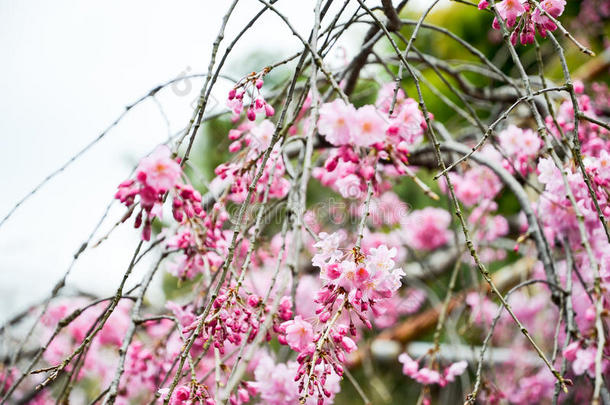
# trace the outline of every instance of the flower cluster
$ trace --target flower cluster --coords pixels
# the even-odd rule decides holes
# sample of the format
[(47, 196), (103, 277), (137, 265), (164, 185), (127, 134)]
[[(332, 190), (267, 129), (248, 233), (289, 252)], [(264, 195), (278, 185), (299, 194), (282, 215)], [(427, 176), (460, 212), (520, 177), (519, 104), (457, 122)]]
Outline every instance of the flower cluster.
[(451, 222), (451, 215), (446, 210), (432, 207), (428, 207), (421, 210), (412, 211), (403, 221), (403, 228), (410, 230), (405, 235), (405, 242), (414, 249), (427, 251), (435, 249), (446, 244), (451, 236), (451, 233), (448, 228)]
[(244, 109), (244, 96), (249, 95), (251, 99), (246, 114), (249, 121), (254, 121), (259, 113), (264, 113), (266, 117), (270, 117), (274, 115), (275, 111), (272, 105), (266, 102), (260, 90), (264, 83), (263, 78), (271, 69), (267, 68), (260, 72), (252, 72), (240, 81), (229, 91), (227, 103), (228, 107), (233, 111), (233, 122), (239, 121), (240, 116)]
[(530, 129), (523, 129), (519, 128), (514, 125), (510, 125), (504, 130), (498, 133), (498, 138), (501, 149), (506, 153), (507, 158), (503, 160), (503, 166), (511, 172), (517, 171), (524, 177), (534, 169), (532, 164), (536, 157), (542, 145), (542, 142), (536, 133)]
[[(213, 398), (205, 385), (194, 382), (190, 386), (183, 385), (176, 387), (170, 398), (169, 403), (171, 405), (189, 405), (193, 404), (210, 405), (216, 405), (217, 403)], [(162, 401), (166, 398), (169, 391), (169, 388), (159, 389)]]
[[(605, 128), (585, 120), (578, 120), (578, 136), (579, 140), (582, 144), (582, 152), (587, 155), (594, 156), (598, 156), (601, 152), (610, 150), (610, 142), (608, 139), (610, 132)], [(555, 118), (548, 116), (546, 118), (546, 124), (553, 134), (559, 139), (570, 136), (576, 127), (576, 123), (574, 119), (574, 107), (571, 100), (567, 99), (560, 104)], [(600, 100), (601, 104), (596, 103), (588, 95), (584, 94), (584, 85), (580, 82), (574, 83), (574, 90), (577, 95), (577, 104), (580, 112), (595, 119), (599, 119), (600, 106), (607, 105), (607, 100), (604, 99)]]
[[(294, 378), (297, 373), (299, 367), (299, 363), (295, 361), (290, 361), (286, 363), (276, 363), (268, 354), (264, 354), (258, 363), (254, 371), (255, 381), (250, 383), (249, 386), (256, 394), (260, 395), (261, 400), (261, 404), (288, 405), (298, 404), (300, 399), (299, 392), (299, 384)], [(331, 371), (327, 376), (324, 385), (327, 396), (325, 403), (332, 403), (335, 394), (339, 392), (340, 388), (340, 376)], [(315, 405), (319, 403), (318, 398), (309, 397), (304, 404), (311, 405)], [(321, 372), (321, 367), (317, 366), (318, 372)]]
[[(451, 183), (453, 185), (456, 197), (465, 205), (469, 207), (495, 198), (503, 187), (503, 183), (491, 169), (481, 165), (474, 165), (460, 174), (455, 172), (449, 173)], [(489, 145), (485, 145), (478, 153), (492, 161), (501, 162), (502, 158), (501, 154), (494, 148)], [(446, 185), (444, 181), (441, 181), (440, 185), (446, 192)]]
[[(538, 179), (544, 185), (545, 197), (540, 200), (540, 215), (548, 233), (560, 238), (563, 234), (570, 238), (572, 242), (579, 243), (578, 220), (573, 211), (571, 203), (567, 197), (565, 188), (561, 173), (550, 158), (540, 159), (537, 167), (539, 174)], [(595, 206), (581, 172), (570, 168), (562, 168), (566, 174), (567, 181), (587, 225), (587, 229), (590, 237), (594, 237), (601, 227)], [(610, 175), (608, 166), (609, 160), (609, 154), (605, 151), (598, 157), (587, 156), (587, 165), (592, 178), (594, 190), (600, 209), (605, 216), (610, 216), (610, 200), (606, 191)]]
[(356, 109), (352, 104), (346, 104), (342, 99), (337, 99), (320, 107), (320, 117), (318, 123), (319, 131), (331, 145), (340, 146), (374, 147), (381, 150), (387, 146), (392, 145), (404, 157), (408, 150), (421, 141), (426, 124), (416, 101), (405, 97), (404, 92), (400, 88), (392, 113), (390, 114), (393, 92), (392, 85), (388, 84), (381, 89), (377, 106), (366, 105)]
[[(320, 107), (318, 125), (319, 132), (329, 144), (333, 145), (323, 166), (314, 168), (312, 175), (325, 186), (329, 186), (340, 193), (345, 198), (362, 199), (366, 194), (366, 182), (376, 175), (376, 166), (385, 166), (377, 172), (383, 171), (392, 177), (405, 174), (404, 166), (407, 162), (409, 151), (422, 141), (426, 123), (416, 101), (406, 97), (402, 89), (399, 90), (394, 101), (394, 87), (390, 83), (381, 88), (376, 106), (368, 105), (357, 108), (339, 99), (324, 104)], [(362, 148), (369, 148), (371, 153), (366, 154), (362, 152)]]
[(229, 216), (221, 204), (215, 203), (209, 215), (203, 210), (198, 221), (192, 221), (179, 227), (174, 234), (166, 239), (166, 246), (172, 251), (177, 251), (173, 262), (169, 267), (170, 273), (181, 279), (191, 279), (195, 276), (202, 273), (207, 269), (214, 271), (220, 267), (223, 261), (223, 255), (228, 250), (229, 238), (223, 227)]
[[(558, 28), (551, 18), (557, 18), (563, 13), (566, 2), (565, 0), (545, 0), (540, 2), (540, 6), (533, 6), (529, 1), (515, 0), (502, 0), (496, 4), (496, 11), (509, 29), (515, 26), (511, 34), (510, 39), (514, 46), (517, 42), (517, 37), (523, 45), (534, 43), (536, 30), (542, 37), (546, 37), (548, 31), (554, 31)], [(488, 0), (481, 0), (478, 5), (479, 9), (486, 9), (489, 5)], [(496, 29), (500, 29), (500, 24), (495, 17), (492, 26)]]
[(139, 199), (140, 210), (136, 216), (134, 225), (136, 229), (144, 224), (142, 232), (142, 240), (150, 241), (152, 220), (157, 217), (161, 218), (163, 206), (167, 193), (173, 192), (174, 196), (172, 205), (174, 218), (180, 223), (186, 219), (201, 215), (203, 211), (201, 204), (202, 196), (191, 186), (180, 182), (182, 171), (179, 163), (171, 157), (171, 152), (167, 146), (162, 145), (158, 147), (148, 156), (141, 160), (136, 171), (136, 178), (127, 180), (119, 185), (115, 198), (119, 200), (130, 209), (124, 218), (125, 221), (132, 214), (138, 195)]
[[(325, 397), (330, 397), (330, 393), (326, 387), (327, 379), (334, 373), (342, 377), (345, 356), (358, 348), (352, 338), (357, 334), (353, 316), (368, 327), (372, 327), (367, 313), (379, 314), (381, 310), (379, 303), (392, 298), (400, 286), (404, 271), (395, 268), (396, 248), (389, 249), (383, 245), (372, 249), (368, 255), (363, 254), (358, 247), (347, 253), (342, 252), (339, 247), (344, 235), (338, 233), (330, 234), (320, 233), (320, 240), (314, 245), (318, 250), (311, 263), (321, 268), (322, 285), (316, 296), (318, 325), (314, 325), (298, 315), (294, 319), (284, 322), (280, 327), (280, 342), (286, 344), (299, 353), (297, 360), (299, 366), (296, 379), (299, 383), (299, 390), (304, 398), (317, 395), (319, 403), (323, 403)], [(346, 316), (350, 324), (342, 323)]]
[[(215, 170), (217, 176), (210, 186), (213, 188), (225, 183), (229, 185), (229, 198), (236, 203), (244, 202), (248, 193), (248, 188), (252, 182), (256, 171), (262, 164), (263, 154), (271, 144), (275, 130), (275, 126), (270, 120), (265, 120), (257, 124), (246, 123), (229, 132), (229, 139), (233, 141), (229, 147), (230, 152), (234, 153), (246, 148), (238, 154), (232, 162), (220, 164)], [(285, 177), (286, 169), (280, 149), (280, 145), (276, 143), (264, 167), (263, 172), (257, 184), (255, 192), (252, 197), (253, 201), (261, 201), (269, 182), (268, 193), (270, 198), (282, 198), (286, 196), (290, 187), (290, 183)]]
[[(225, 345), (228, 343), (235, 346), (240, 344), (243, 339), (250, 341), (256, 336), (259, 326), (259, 320), (255, 311), (261, 303), (261, 299), (253, 293), (244, 297), (237, 292), (236, 288), (232, 288), (222, 292), (213, 303), (212, 310), (204, 322), (204, 331), (201, 337), (204, 343), (210, 341), (218, 349), (221, 354), (225, 355)], [(189, 332), (187, 328), (183, 333)]]
[(460, 361), (452, 364), (445, 368), (442, 373), (436, 370), (425, 367), (419, 367), (419, 362), (413, 359), (406, 353), (402, 353), (398, 358), (399, 362), (403, 365), (402, 373), (416, 380), (418, 383), (426, 385), (437, 384), (442, 387), (455, 380), (455, 378), (463, 373), (467, 367), (467, 361)]

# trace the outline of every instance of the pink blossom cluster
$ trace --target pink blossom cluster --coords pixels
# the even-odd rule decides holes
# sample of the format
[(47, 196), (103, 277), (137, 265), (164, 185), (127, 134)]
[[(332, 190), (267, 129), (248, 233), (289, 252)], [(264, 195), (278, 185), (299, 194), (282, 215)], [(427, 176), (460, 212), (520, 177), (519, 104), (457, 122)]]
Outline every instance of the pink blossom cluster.
[[(506, 348), (511, 357), (503, 360), (505, 367), (498, 367), (496, 377), (493, 381), (487, 381), (483, 386), (480, 398), (483, 403), (535, 404), (541, 403), (544, 399), (552, 397), (556, 380), (547, 368), (543, 366), (527, 341), (519, 331), (514, 329), (514, 321), (506, 311), (499, 312), (499, 307), (490, 298), (489, 294), (474, 291), (467, 294), (466, 299), (470, 315), (470, 322), (485, 336), (493, 320), (499, 315), (489, 346)], [(519, 290), (512, 293), (508, 299), (512, 311), (539, 342), (552, 342), (556, 332), (557, 311), (548, 305), (548, 289), (543, 286), (528, 294)], [(544, 277), (541, 269), (537, 268), (536, 273), (531, 277)]]
[[(202, 196), (186, 181), (179, 161), (172, 157), (169, 148), (162, 146), (140, 162), (135, 177), (121, 184), (115, 197), (129, 208), (126, 219), (136, 211), (136, 229), (143, 225), (142, 238), (150, 241), (153, 218), (161, 218), (166, 199), (170, 197), (173, 221), (163, 232), (163, 253), (172, 255), (163, 266), (179, 280), (189, 280), (178, 301), (154, 312), (170, 315), (142, 315), (126, 355), (116, 403), (150, 403), (156, 394), (173, 405), (229, 403), (239, 405), (258, 401), (262, 404), (332, 404), (349, 360), (371, 328), (391, 328), (405, 315), (415, 314), (424, 307), (428, 294), (418, 287), (400, 290), (405, 273), (400, 267), (412, 255), (427, 258), (463, 242), (453, 235), (451, 214), (445, 209), (429, 206), (408, 212), (398, 194), (392, 191), (394, 178), (419, 169), (409, 165), (408, 154), (421, 143), (427, 125), (417, 103), (391, 84), (381, 87), (376, 104), (358, 107), (339, 99), (321, 105), (318, 126), (322, 150), (313, 160), (312, 176), (346, 199), (325, 211), (333, 218), (351, 214), (363, 222), (357, 234), (345, 224), (327, 234), (312, 209), (302, 218), (307, 228), (268, 234), (257, 241), (244, 232), (232, 246), (227, 203), (259, 203), (265, 196), (281, 200), (289, 194), (293, 176), (280, 144), (272, 145), (277, 129), (271, 120), (256, 121), (256, 113), (274, 114), (260, 94), (264, 73), (249, 75), (230, 95), (229, 102), (238, 119), (247, 93), (257, 94), (247, 108), (247, 119), (229, 132), (231, 160), (218, 166), (209, 189), (220, 190), (211, 209), (202, 205)], [(595, 298), (603, 301), (602, 321), (606, 327), (610, 305), (610, 248), (585, 179), (567, 149), (561, 168), (541, 150), (542, 142), (533, 130), (510, 125), (497, 134), (498, 147), (487, 144), (476, 153), (502, 165), (523, 182), (538, 182), (533, 209), (552, 250), (560, 253), (554, 264), (559, 285), (573, 284), (570, 294), (576, 333), (555, 326), (566, 320), (557, 308), (549, 305), (549, 284), (540, 262), (527, 275), (542, 283), (511, 293), (509, 304), (528, 332), (547, 352), (552, 349), (548, 343), (557, 340), (556, 368), (564, 358), (568, 363), (567, 377), (594, 378), (597, 347)], [(496, 370), (495, 379), (483, 379), (480, 399), (489, 403), (535, 404), (553, 395), (556, 380), (540, 362), (519, 363), (533, 353), (530, 344), (514, 326), (514, 321), (479, 287), (463, 291), (466, 324), (472, 337), (485, 333), (498, 315), (489, 345), (511, 349), (514, 358)], [(498, 214), (503, 181), (489, 168), (469, 160), (448, 173), (481, 260), (492, 265), (507, 257), (506, 240), (513, 237), (508, 221), (514, 219), (524, 248), (512, 255), (534, 256), (537, 247), (529, 236), (527, 220)], [(133, 320), (130, 297), (121, 302), (88, 346), (86, 355), (66, 368), (77, 381), (93, 381), (100, 392), (110, 385), (124, 338)], [(607, 130), (586, 120), (577, 121), (586, 172), (604, 219), (610, 218), (610, 147)], [(50, 366), (60, 364), (87, 336), (103, 314), (105, 302), (83, 310), (54, 337), (41, 359)], [(445, 364), (400, 354), (404, 374), (423, 385), (446, 386), (467, 371), (466, 361)], [(501, 17), (529, 44), (536, 28), (543, 36), (555, 26), (530, 3), (505, 0), (496, 5)], [(233, 369), (257, 336), (268, 343), (276, 336), (280, 344), (296, 352), (294, 361), (264, 350), (252, 355), (245, 375), (221, 401), (212, 387), (226, 384)], [(547, 127), (558, 140), (568, 139), (576, 127), (571, 100), (563, 100), (555, 117), (546, 118)], [(42, 320), (42, 345), (54, 333), (55, 327), (86, 303), (76, 300), (51, 306)], [(592, 294), (595, 274), (580, 237), (577, 214), (567, 195), (562, 172), (583, 216), (585, 232), (601, 275), (601, 297)], [(312, 258), (306, 274), (293, 273), (282, 287), (275, 277), (287, 268), (300, 243)], [(575, 83), (580, 111), (594, 118), (603, 115), (603, 109)], [(307, 117), (312, 99), (308, 96), (287, 134), (293, 136), (314, 123)], [(177, 362), (191, 337), (193, 343), (175, 389), (168, 389)], [(565, 2), (550, 0), (540, 4), (551, 15), (560, 16)], [(13, 384), (18, 370), (0, 370), (0, 386)], [(610, 370), (610, 344), (602, 347), (604, 374)], [(55, 402), (46, 389), (34, 400), (43, 403)], [(229, 253), (235, 253), (227, 272), (218, 278)], [(370, 204), (364, 203), (369, 181), (374, 186)], [(249, 202), (245, 200), (260, 168), (261, 172)], [(429, 386), (424, 391), (424, 403), (431, 403)], [(471, 257), (463, 255), (455, 259), (468, 265)], [(568, 252), (572, 254), (572, 268), (568, 268)], [(209, 294), (217, 286), (218, 297)], [(270, 153), (263, 167), (263, 154)]]
[[(209, 405), (216, 405), (217, 403), (212, 397), (206, 386), (202, 384), (192, 383), (190, 387), (186, 385), (180, 385), (174, 390), (170, 398), (169, 403), (171, 405), (190, 405), (194, 404)], [(164, 400), (169, 392), (169, 388), (159, 389), (160, 398)]]
[[(213, 345), (223, 356), (225, 353), (225, 347), (228, 342), (234, 346), (238, 346), (243, 340), (252, 341), (258, 332), (260, 321), (255, 310), (261, 305), (261, 298), (254, 294), (243, 295), (239, 293), (235, 287), (223, 292), (214, 300), (211, 312), (205, 320), (203, 332), (201, 338), (203, 343), (210, 341)], [(185, 333), (194, 328), (196, 324), (193, 324), (182, 331)]]
[[(386, 84), (380, 89), (376, 106), (365, 105), (357, 109), (339, 98), (320, 107), (318, 125), (319, 132), (329, 144), (333, 145), (323, 166), (314, 168), (312, 175), (324, 185), (332, 188), (337, 191), (345, 198), (363, 199), (366, 194), (366, 182), (374, 178), (378, 180), (380, 172), (392, 177), (404, 175), (409, 151), (422, 141), (426, 123), (416, 101), (406, 97), (402, 89), (398, 90), (395, 102), (393, 103), (394, 88), (392, 84)], [(370, 148), (372, 153), (364, 154), (361, 148)]]
[[(375, 311), (375, 305), (377, 301), (390, 298), (401, 285), (401, 279), (404, 273), (401, 269), (394, 267), (396, 262), (392, 259), (398, 254), (396, 248), (389, 249), (384, 245), (371, 249), (367, 255), (363, 255), (358, 249), (346, 253), (339, 249), (340, 237), (335, 234), (327, 235), (322, 233), (319, 240), (315, 245), (319, 250), (312, 260), (313, 264), (321, 268), (322, 288), (319, 292), (316, 299), (324, 308), (330, 309), (340, 296), (347, 294), (347, 299), (356, 311), (358, 306), (363, 313), (369, 310)], [(321, 310), (322, 318), (326, 317), (329, 312)], [(367, 324), (367, 320), (362, 316), (362, 320)]]
[(446, 244), (449, 240), (452, 234), (449, 228), (451, 221), (451, 216), (449, 212), (441, 208), (427, 207), (420, 210), (416, 210), (412, 212), (403, 220), (402, 225), (405, 231), (404, 238), (407, 244), (413, 248), (419, 250), (428, 251), (436, 249)]
[(376, 227), (380, 227), (385, 225), (390, 226), (400, 225), (408, 213), (409, 208), (406, 203), (402, 201), (398, 195), (392, 191), (387, 191), (382, 194), (370, 202), (369, 216), (369, 220), (372, 226)]
[[(342, 376), (345, 356), (358, 348), (351, 336), (356, 336), (356, 328), (352, 316), (370, 328), (373, 327), (367, 315), (370, 311), (375, 314), (380, 313), (379, 303), (392, 298), (401, 284), (402, 270), (394, 268), (395, 264), (396, 248), (389, 249), (384, 245), (371, 249), (368, 255), (363, 254), (358, 246), (348, 253), (339, 250), (344, 235), (340, 233), (329, 234), (320, 232), (320, 240), (313, 245), (319, 250), (312, 260), (313, 265), (321, 268), (322, 285), (316, 296), (317, 307), (316, 312), (318, 323), (314, 324), (297, 315), (294, 319), (281, 323), (279, 340), (299, 353), (297, 360), (299, 366), (295, 380), (299, 382), (299, 390), (304, 398), (317, 395), (319, 405), (324, 403), (324, 398), (330, 398), (330, 392), (326, 386), (327, 380), (333, 373)], [(340, 316), (348, 317), (349, 325), (340, 320)]]
[(563, 355), (572, 365), (572, 370), (575, 375), (581, 375), (586, 373), (591, 376), (595, 376), (595, 359), (597, 351), (597, 348), (594, 344), (587, 347), (583, 347), (583, 343), (577, 340), (569, 344), (563, 351)]
[(401, 353), (398, 358), (399, 362), (403, 365), (402, 372), (415, 380), (419, 383), (425, 385), (437, 384), (442, 387), (455, 380), (456, 377), (464, 373), (468, 365), (466, 361), (460, 361), (452, 364), (445, 368), (442, 373), (433, 369), (419, 366), (419, 361), (414, 360), (406, 353)]
[[(295, 361), (290, 361), (286, 363), (276, 363), (268, 354), (264, 354), (258, 363), (254, 371), (255, 381), (248, 384), (259, 396), (261, 400), (260, 404), (287, 405), (298, 404), (300, 399), (298, 382), (294, 378), (298, 373), (299, 363)], [(324, 388), (329, 395), (324, 400), (326, 404), (332, 404), (335, 394), (340, 391), (340, 376), (331, 371), (326, 377)], [(318, 399), (314, 397), (309, 397), (304, 404), (311, 405), (315, 405), (319, 403)], [(314, 373), (320, 374), (322, 370), (319, 365)]]
[[(587, 155), (598, 156), (601, 152), (610, 150), (609, 131), (603, 127), (582, 119), (578, 121), (578, 137), (582, 145), (582, 152)], [(575, 128), (574, 113), (574, 107), (571, 100), (565, 99), (560, 105), (556, 114), (556, 120), (549, 116), (546, 117), (546, 124), (553, 134), (559, 138), (563, 137), (570, 137)], [(595, 119), (599, 119), (598, 113), (602, 113), (601, 109), (608, 101), (604, 99), (598, 100), (601, 104), (595, 102), (586, 94), (584, 94), (584, 85), (580, 82), (575, 82), (574, 89), (577, 94), (577, 102), (580, 112)], [(555, 124), (559, 124), (559, 129)]]
[[(229, 198), (236, 203), (240, 203), (244, 201), (248, 193), (248, 188), (252, 182), (258, 167), (262, 164), (263, 153), (270, 147), (275, 130), (275, 126), (271, 121), (265, 120), (257, 124), (244, 124), (229, 132), (229, 139), (233, 141), (228, 150), (233, 153), (237, 152), (244, 148), (231, 162), (221, 164), (214, 170), (217, 176), (211, 184), (212, 188), (224, 184), (229, 184)], [(252, 196), (253, 201), (263, 199), (264, 192), (271, 176), (271, 181), (268, 192), (270, 198), (282, 198), (286, 196), (290, 187), (290, 183), (285, 177), (286, 169), (279, 143), (273, 149), (266, 163), (262, 174), (256, 186), (256, 193)]]
[(384, 329), (393, 326), (398, 322), (400, 318), (406, 315), (411, 315), (417, 313), (423, 306), (427, 297), (425, 292), (422, 290), (414, 288), (407, 288), (403, 295), (395, 294), (389, 299), (378, 302), (376, 305), (378, 312), (373, 320), (373, 324), (378, 328)]
[(351, 147), (345, 146), (332, 149), (323, 167), (315, 167), (312, 172), (312, 176), (321, 182), (325, 186), (329, 187), (337, 191), (343, 198), (358, 199), (362, 199), (366, 196), (367, 186), (366, 182), (374, 178), (376, 158), (372, 157), (368, 157), (361, 160), (359, 156)]
[(233, 114), (232, 120), (234, 122), (238, 121), (244, 109), (244, 96), (250, 95), (250, 103), (246, 110), (246, 116), (249, 121), (254, 121), (259, 113), (263, 113), (267, 117), (273, 116), (275, 112), (273, 106), (266, 101), (260, 90), (263, 86), (264, 82), (263, 78), (269, 72), (268, 68), (258, 73), (254, 72), (250, 74), (237, 83), (234, 88), (229, 91), (228, 96), (227, 105), (231, 110)]
[(503, 166), (511, 172), (518, 171), (523, 177), (534, 170), (533, 163), (542, 145), (542, 141), (535, 132), (530, 129), (521, 129), (514, 125), (509, 125), (506, 129), (498, 133), (498, 137), (500, 148), (508, 156), (503, 161)]
[[(117, 403), (129, 403), (140, 398), (148, 398), (157, 388), (159, 375), (166, 371), (174, 350), (178, 351), (181, 344), (168, 335), (173, 323), (167, 319), (143, 324), (141, 332), (145, 340), (136, 339), (129, 347), (126, 355), (124, 372), (119, 388)], [(43, 357), (46, 363), (53, 366), (58, 365), (80, 345), (96, 325), (108, 304), (104, 302), (89, 307), (84, 299), (64, 300), (50, 307), (42, 320), (43, 326), (40, 336), (42, 345), (52, 336), (57, 326), (65, 325), (51, 342)], [(76, 372), (74, 379), (79, 382), (88, 381), (88, 386), (102, 390), (108, 386), (113, 378), (116, 366), (117, 354), (131, 320), (130, 313), (131, 302), (127, 300), (121, 300), (104, 325), (89, 344), (81, 364), (76, 368), (68, 364), (66, 372)], [(42, 391), (31, 404), (49, 404), (55, 402), (48, 391)]]
[(168, 267), (171, 274), (180, 279), (191, 279), (196, 275), (204, 273), (206, 267), (210, 271), (215, 271), (221, 266), (224, 259), (222, 255), (229, 249), (229, 238), (223, 224), (228, 220), (229, 216), (221, 204), (215, 203), (209, 215), (203, 210), (199, 221), (192, 221), (179, 227), (172, 236), (167, 238), (166, 245), (170, 251), (176, 252), (173, 261)]
[(471, 292), (466, 295), (465, 302), (470, 311), (470, 318), (473, 323), (478, 325), (487, 326), (491, 324), (497, 312), (497, 305), (492, 302), (486, 295), (476, 292)]
[[(512, 32), (510, 38), (513, 45), (517, 44), (517, 37), (523, 45), (534, 43), (536, 30), (542, 37), (546, 37), (548, 31), (555, 31), (557, 26), (550, 17), (557, 18), (563, 13), (566, 2), (565, 0), (545, 0), (540, 2), (540, 7), (533, 6), (535, 5), (527, 1), (517, 0), (503, 0), (495, 4), (496, 11), (505, 23), (508, 29), (515, 27)], [(478, 5), (479, 9), (485, 9), (490, 6), (488, 0), (481, 0)], [(500, 29), (500, 24), (495, 17), (492, 25), (494, 29)]]
[(357, 109), (352, 104), (346, 104), (341, 98), (320, 106), (320, 117), (318, 123), (319, 131), (331, 145), (338, 146), (374, 147), (381, 150), (390, 144), (404, 158), (409, 149), (421, 141), (426, 124), (416, 101), (406, 97), (403, 90), (399, 89), (395, 105), (391, 115), (389, 114), (393, 95), (392, 84), (386, 84), (380, 91), (377, 106), (365, 105)]
[(158, 147), (148, 156), (142, 159), (136, 171), (136, 178), (127, 180), (119, 185), (115, 198), (119, 200), (130, 209), (124, 218), (125, 221), (133, 212), (136, 203), (136, 199), (139, 195), (140, 209), (136, 216), (134, 225), (136, 229), (144, 224), (142, 232), (142, 239), (147, 241), (151, 239), (152, 220), (157, 217), (161, 218), (163, 206), (167, 193), (172, 192), (174, 196), (172, 205), (174, 218), (180, 223), (189, 218), (202, 215), (203, 211), (201, 204), (201, 194), (190, 185), (181, 183), (182, 170), (179, 163), (171, 157), (171, 152), (167, 146), (162, 145)]
[[(580, 243), (579, 236), (577, 218), (567, 197), (561, 173), (550, 158), (539, 159), (538, 168), (538, 179), (544, 185), (545, 197), (540, 199), (539, 212), (545, 226), (545, 231), (554, 238), (568, 237), (572, 243)], [(601, 228), (596, 208), (591, 198), (589, 190), (580, 171), (569, 168), (562, 168), (566, 174), (567, 181), (582, 214), (583, 214), (589, 237), (593, 238)], [(610, 175), (608, 165), (609, 161), (609, 154), (603, 150), (599, 157), (588, 156), (586, 160), (593, 188), (601, 211), (605, 217), (610, 217), (610, 198), (607, 193), (608, 181)]]
[(541, 398), (549, 398), (553, 396), (556, 381), (550, 373), (546, 370), (539, 370), (539, 371), (530, 375), (519, 376), (513, 383), (513, 387), (505, 397), (509, 399), (511, 403), (520, 404), (535, 405), (540, 403)]
[[(460, 202), (469, 207), (495, 198), (503, 187), (503, 183), (493, 171), (485, 166), (474, 164), (460, 174), (455, 172), (450, 172), (449, 175), (457, 198)], [(490, 145), (485, 145), (478, 153), (492, 161), (501, 162), (503, 159), (500, 153)], [(445, 182), (441, 180), (440, 184), (443, 191), (447, 191)]]
[[(498, 204), (494, 201), (486, 201), (473, 208), (468, 218), (468, 222), (471, 226), (473, 233), (474, 242), (482, 259), (489, 262), (506, 259), (506, 250), (502, 249), (495, 249), (491, 246), (493, 242), (509, 234), (509, 224), (506, 218), (501, 215), (494, 215), (498, 208)], [(515, 245), (515, 249), (518, 249), (518, 245)]]

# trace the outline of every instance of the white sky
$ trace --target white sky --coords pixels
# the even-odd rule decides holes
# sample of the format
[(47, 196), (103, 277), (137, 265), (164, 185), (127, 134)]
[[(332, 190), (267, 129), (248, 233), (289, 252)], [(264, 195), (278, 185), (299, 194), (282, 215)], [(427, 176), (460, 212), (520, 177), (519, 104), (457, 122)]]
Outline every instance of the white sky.
[[(212, 45), (229, 2), (202, 0), (129, 0), (84, 1), (72, 0), (0, 0), (0, 174), (0, 218), (4, 216), (22, 196), (94, 138), (118, 116), (125, 107), (159, 84), (185, 73), (200, 73), (206, 70)], [(98, 221), (120, 182), (126, 178), (137, 160), (167, 138), (168, 128), (155, 103), (149, 100), (136, 108), (95, 147), (26, 202), (0, 229), (0, 322), (26, 306), (46, 296), (70, 263), (71, 257)], [(100, 247), (83, 254), (68, 281), (70, 286), (104, 295), (113, 293), (139, 238), (130, 221), (122, 226)], [(268, 12), (235, 48), (228, 64), (256, 49), (287, 56), (294, 52), (300, 42)], [(185, 126), (191, 114), (191, 103), (198, 93), (202, 81), (193, 81), (190, 94), (179, 96), (169, 88), (158, 96), (169, 118), (172, 133)], [(313, 20), (313, 1), (281, 0), (276, 6), (286, 13), (302, 36), (307, 37)], [(261, 6), (257, 0), (241, 0), (229, 22), (225, 44)], [(102, 228), (101, 235), (123, 214), (124, 208), (117, 205)], [(131, 285), (137, 282), (146, 266), (140, 266), (131, 279)], [(345, 45), (353, 51), (362, 39), (353, 35), (353, 43)], [(216, 96), (224, 101), (226, 84)]]

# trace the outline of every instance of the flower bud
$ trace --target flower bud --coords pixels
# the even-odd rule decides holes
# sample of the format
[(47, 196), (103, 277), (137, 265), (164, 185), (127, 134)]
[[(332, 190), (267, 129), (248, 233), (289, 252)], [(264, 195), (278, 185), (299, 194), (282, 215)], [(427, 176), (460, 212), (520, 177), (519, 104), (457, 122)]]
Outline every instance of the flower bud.
[(248, 120), (253, 121), (256, 119), (256, 115), (253, 108), (251, 106), (247, 111), (247, 116)]

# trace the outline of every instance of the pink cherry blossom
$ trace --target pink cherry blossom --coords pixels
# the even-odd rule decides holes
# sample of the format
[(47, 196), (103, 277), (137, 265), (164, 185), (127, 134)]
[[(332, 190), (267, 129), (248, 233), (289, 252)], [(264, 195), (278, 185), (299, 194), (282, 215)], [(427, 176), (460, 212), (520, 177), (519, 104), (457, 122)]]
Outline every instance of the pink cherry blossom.
[(142, 159), (137, 169), (138, 177), (143, 179), (143, 182), (155, 190), (155, 192), (164, 192), (172, 189), (181, 176), (181, 169), (179, 164), (171, 158), (171, 151), (167, 146), (161, 145), (154, 150), (150, 155)]
[(282, 324), (282, 327), (285, 332), (286, 340), (289, 346), (296, 351), (303, 351), (313, 340), (313, 328), (310, 323), (302, 319), (300, 315), (297, 315), (293, 320), (287, 321)]
[(416, 145), (422, 140), (424, 131), (425, 121), (422, 113), (419, 109), (418, 103), (414, 100), (409, 98), (402, 103), (396, 113), (390, 120), (390, 125), (387, 130), (388, 135), (397, 138), (393, 140), (397, 143), (404, 141), (409, 146)]
[(595, 347), (590, 347), (585, 349), (578, 349), (574, 360), (572, 364), (572, 369), (576, 375), (581, 375), (588, 371), (594, 373), (595, 361), (596, 354), (597, 350)]
[(318, 129), (321, 135), (324, 135), (328, 142), (336, 146), (349, 144), (353, 140), (350, 130), (350, 126), (355, 120), (356, 111), (352, 105), (347, 105), (342, 99), (335, 99), (333, 102), (323, 104), (320, 108), (319, 113)]
[(357, 199), (364, 197), (365, 192), (361, 178), (355, 174), (350, 174), (338, 179), (335, 184), (338, 190), (342, 197), (346, 198), (350, 198)]
[(250, 134), (252, 135), (252, 140), (250, 144), (251, 148), (258, 152), (263, 151), (267, 149), (271, 143), (272, 137), (275, 131), (275, 127), (273, 123), (268, 120), (264, 120), (250, 130)]
[(418, 361), (413, 360), (407, 353), (403, 353), (399, 355), (398, 360), (403, 366), (402, 370), (403, 374), (413, 378), (415, 377), (419, 369)]
[(444, 380), (448, 382), (453, 382), (457, 376), (462, 375), (467, 368), (468, 364), (466, 361), (458, 361), (460, 362), (453, 363), (447, 368), (445, 369), (444, 374)]
[(319, 235), (319, 239), (313, 246), (318, 249), (311, 262), (316, 266), (321, 267), (327, 263), (335, 263), (342, 255), (342, 253), (339, 249), (341, 242), (345, 239), (345, 235), (341, 232), (337, 232), (330, 234), (322, 231)]
[(441, 379), (441, 377), (438, 371), (432, 370), (427, 367), (422, 368), (415, 374), (414, 379), (421, 384), (427, 385), (439, 383)]
[(417, 210), (413, 212), (404, 220), (402, 225), (405, 232), (405, 238), (407, 243), (414, 248), (420, 250), (432, 250), (447, 243), (452, 233), (448, 229), (451, 222), (451, 216), (446, 210), (430, 207), (428, 207), (421, 210)]
[(517, 17), (521, 16), (525, 11), (525, 9), (521, 1), (522, 0), (504, 0), (496, 4), (496, 8), (500, 16), (506, 21), (506, 26), (510, 27), (514, 26), (516, 21)]
[(352, 141), (356, 145), (366, 147), (382, 141), (385, 139), (385, 131), (387, 126), (386, 122), (377, 109), (373, 106), (369, 105), (365, 105), (357, 110), (355, 114), (355, 118), (349, 122), (349, 125)]

